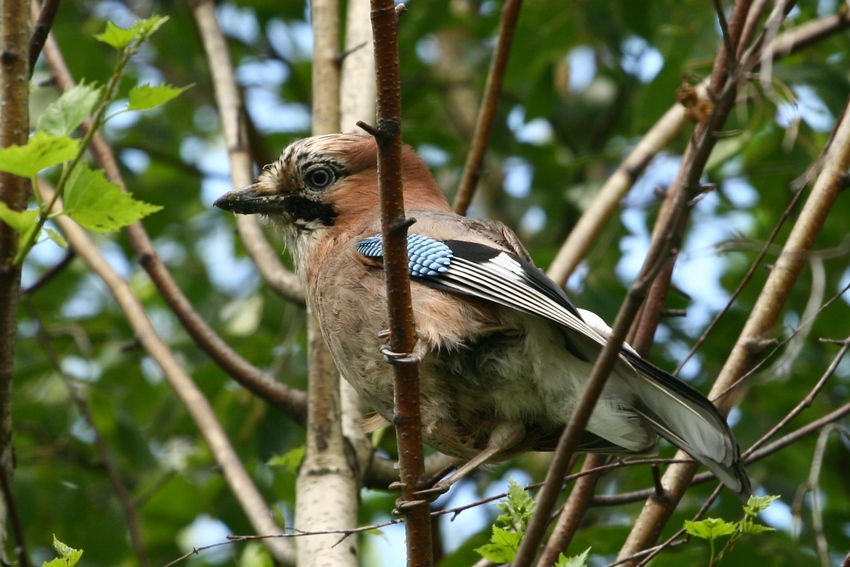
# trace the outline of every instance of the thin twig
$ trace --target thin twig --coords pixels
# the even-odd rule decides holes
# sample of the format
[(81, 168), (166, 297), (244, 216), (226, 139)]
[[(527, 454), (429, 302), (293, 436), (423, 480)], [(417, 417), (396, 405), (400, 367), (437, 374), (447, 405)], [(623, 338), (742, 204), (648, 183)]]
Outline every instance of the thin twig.
[[(51, 28), (60, 4), (60, 0), (45, 0), (38, 14), (29, 43), (29, 56), (30, 78), (32, 75), (38, 58), (41, 53)], [(38, 3), (34, 1), (33, 6)]]
[[(688, 121), (684, 107), (676, 103), (661, 117), (643, 137), (607, 180), (590, 206), (581, 217), (561, 247), (547, 272), (553, 280), (563, 285), (569, 276), (587, 254), (590, 247), (618, 209), (620, 201), (653, 158), (677, 136)], [(772, 52), (775, 59), (784, 57), (850, 26), (850, 11), (843, 12), (805, 23), (777, 37), (772, 44)], [(698, 96), (705, 99), (707, 80), (696, 87)]]
[(454, 210), (459, 214), (465, 215), (474, 195), (476, 187), (482, 171), (484, 159), (489, 142), (493, 123), (495, 119), (511, 49), (513, 37), (519, 18), (522, 0), (507, 0), (503, 3), (497, 42), (490, 66), (484, 93), (466, 162), (453, 205)]
[[(124, 228), (142, 266), (148, 273), (163, 298), (178, 318), (197, 346), (205, 352), (229, 375), (247, 389), (276, 407), (297, 422), (303, 424), (306, 419), (306, 394), (276, 381), (245, 360), (224, 342), (195, 310), (157, 254), (152, 242), (140, 222)], [(102, 135), (98, 132), (93, 136), (90, 149), (97, 164), (105, 169), (107, 179), (124, 187), (124, 182), (114, 155)], [(73, 87), (75, 83), (68, 69), (58, 45), (53, 37), (49, 36), (44, 49), (46, 58), (59, 88), (63, 90)], [(87, 120), (82, 126), (84, 130), (90, 126)]]
[[(10, 484), (10, 480), (7, 476), (4, 471), (0, 470), (0, 496), (3, 500), (3, 504), (6, 510), (6, 519), (11, 530), (15, 538), (15, 544), (14, 548), (18, 567), (29, 567), (29, 561), (24, 533), (24, 528), (17, 510), (17, 506), (13, 496)], [(5, 557), (5, 553), (0, 551), (0, 558)]]
[[(105, 284), (124, 313), (138, 340), (148, 353), (157, 363), (171, 386), (180, 399), (202, 435), (231, 490), (254, 528), (261, 533), (281, 533), (268, 512), (268, 507), (245, 469), (208, 401), (183, 368), (179, 360), (161, 338), (148, 317), (141, 303), (125, 280), (119, 276), (101, 255), (95, 244), (82, 228), (65, 215), (59, 215), (54, 220), (63, 232), (68, 243), (88, 266)], [(269, 550), (276, 560), (287, 565), (294, 564), (292, 545), (280, 540), (270, 540)], [(46, 198), (53, 197), (44, 184), (42, 189)]]
[(21, 291), (22, 296), (31, 295), (42, 287), (46, 285), (65, 270), (72, 262), (76, 256), (73, 251), (67, 250), (65, 254), (61, 260), (42, 273), (37, 280)]
[(129, 535), (138, 563), (145, 567), (149, 562), (135, 504), (125, 483), (116, 465), (115, 461), (91, 412), (87, 401), (80, 392), (78, 387), (64, 371), (59, 357), (44, 327), (40, 317), (31, 301), (27, 301), (26, 305), (28, 310), (37, 323), (36, 336), (43, 350), (55, 371), (62, 379), (77, 410), (90, 428), (93, 433), (95, 446), (102, 463), (126, 518)]
[[(734, 105), (741, 66), (738, 73), (730, 75), (728, 71), (730, 58), (734, 60), (736, 49), (720, 49), (715, 60), (709, 85), (709, 94), (714, 105), (707, 122), (698, 124), (683, 158), (679, 172), (668, 193), (668, 198), (663, 205), (653, 235), (653, 243), (658, 240), (670, 240), (672, 250), (677, 251), (680, 247), (687, 215), (687, 205), (701, 190), (700, 178), (717, 140), (715, 133), (720, 131)], [(665, 499), (650, 499), (635, 524), (618, 556), (622, 559), (648, 547), (654, 543), (689, 483), (674, 481), (671, 488), (664, 484)], [(730, 43), (734, 46), (739, 40), (749, 7), (749, 1), (736, 2), (729, 22), (728, 35)], [(672, 272), (672, 263), (676, 261), (674, 251), (664, 278), (658, 278), (653, 284), (652, 296), (657, 298), (665, 296)], [(690, 479), (696, 471), (696, 463), (671, 467), (664, 478), (670, 478), (670, 470), (674, 468)], [(669, 216), (672, 222), (661, 222)]]

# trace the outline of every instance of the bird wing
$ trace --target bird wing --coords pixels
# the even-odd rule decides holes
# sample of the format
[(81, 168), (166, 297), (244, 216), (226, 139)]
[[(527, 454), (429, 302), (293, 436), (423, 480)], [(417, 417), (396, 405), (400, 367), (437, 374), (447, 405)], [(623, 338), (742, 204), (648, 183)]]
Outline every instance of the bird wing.
[[(606, 339), (584, 321), (579, 311), (570, 301), (563, 290), (531, 263), (512, 253), (479, 243), (462, 240), (439, 240), (411, 232), (407, 238), (409, 262), (408, 266), (412, 279), (433, 287), (480, 298), (520, 311), (550, 320), (591, 339), (600, 345), (605, 345)], [(356, 246), (358, 252), (370, 258), (379, 258), (383, 255), (381, 234), (359, 240)]]
[[(434, 288), (476, 297), (551, 321), (577, 334), (598, 348), (604, 346), (611, 331), (602, 320), (590, 312), (579, 310), (570, 302), (563, 290), (530, 262), (510, 252), (480, 243), (463, 240), (438, 240), (421, 234), (409, 233), (407, 237), (408, 265), (412, 279)], [(625, 344), (620, 353), (620, 361), (632, 369), (630, 384), (638, 394), (639, 401), (633, 409), (652, 425), (657, 433), (707, 466), (741, 497), (749, 492), (749, 482), (741, 464), (737, 444), (725, 420), (702, 394), (687, 384), (641, 358), (632, 348)], [(354, 248), (368, 258), (382, 258), (383, 247), (381, 234), (358, 240)], [(570, 340), (569, 351), (585, 360), (592, 361), (598, 356)]]

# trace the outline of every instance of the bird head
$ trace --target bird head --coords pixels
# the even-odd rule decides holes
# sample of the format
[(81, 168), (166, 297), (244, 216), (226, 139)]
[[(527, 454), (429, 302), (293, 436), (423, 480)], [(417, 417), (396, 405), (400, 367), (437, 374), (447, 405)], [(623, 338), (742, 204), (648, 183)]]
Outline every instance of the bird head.
[[(380, 215), (377, 173), (377, 151), (375, 139), (370, 136), (347, 134), (332, 134), (303, 139), (288, 146), (277, 161), (264, 167), (262, 172), (252, 185), (226, 193), (213, 204), (219, 208), (240, 214), (261, 214), (267, 216), (271, 224), (282, 231), (289, 244), (297, 247), (300, 238), (308, 234), (313, 238), (324, 233), (357, 232), (373, 223)], [(409, 146), (405, 146), (402, 155), (402, 165), (406, 208), (450, 210), (446, 200), (424, 163)]]

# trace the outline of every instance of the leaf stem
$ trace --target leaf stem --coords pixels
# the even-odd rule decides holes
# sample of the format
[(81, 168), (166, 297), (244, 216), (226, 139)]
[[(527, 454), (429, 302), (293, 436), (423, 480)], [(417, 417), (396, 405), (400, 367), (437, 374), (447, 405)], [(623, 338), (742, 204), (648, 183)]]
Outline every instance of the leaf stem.
[(59, 199), (63, 197), (67, 181), (73, 171), (82, 159), (90, 144), (96, 132), (100, 130), (106, 120), (106, 113), (109, 107), (116, 97), (125, 68), (131, 57), (136, 53), (143, 42), (149, 37), (148, 33), (141, 32), (121, 51), (121, 55), (106, 86), (102, 100), (91, 120), (91, 127), (87, 130), (80, 143), (76, 154), (73, 159), (65, 163), (51, 199), (46, 205), (40, 196), (36, 179), (33, 179), (32, 188), (39, 206), (39, 214), (32, 230), (24, 234), (18, 250), (13, 262), (15, 266), (21, 265), (24, 259), (36, 243), (46, 221), (56, 215), (50, 213)]

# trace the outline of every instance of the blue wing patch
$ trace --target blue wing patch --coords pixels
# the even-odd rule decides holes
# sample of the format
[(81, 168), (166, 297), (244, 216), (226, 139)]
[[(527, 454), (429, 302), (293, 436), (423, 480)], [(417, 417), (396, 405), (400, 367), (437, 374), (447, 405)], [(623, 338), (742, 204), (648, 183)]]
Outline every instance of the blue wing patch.
[[(409, 233), (407, 237), (407, 249), (409, 260), (408, 268), (412, 277), (431, 277), (447, 273), (453, 258), (452, 250), (443, 242), (419, 234)], [(360, 240), (356, 245), (356, 250), (365, 256), (375, 258), (383, 256), (383, 246), (381, 233), (371, 237)]]

